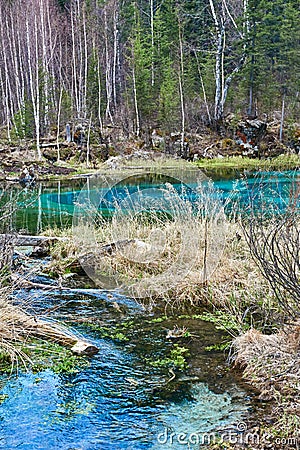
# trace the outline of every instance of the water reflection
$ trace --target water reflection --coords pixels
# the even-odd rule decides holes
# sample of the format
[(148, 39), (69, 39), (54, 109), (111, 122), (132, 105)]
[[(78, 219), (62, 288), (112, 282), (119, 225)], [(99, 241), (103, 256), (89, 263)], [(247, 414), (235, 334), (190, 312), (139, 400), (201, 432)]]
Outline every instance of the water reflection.
[[(25, 230), (31, 234), (39, 233), (50, 227), (71, 227), (75, 204), (83, 187), (85, 187), (87, 199), (100, 195), (90, 188), (90, 179), (86, 177), (79, 180), (50, 182), (42, 182), (31, 188), (21, 189), (16, 187), (6, 188), (0, 202), (16, 202), (17, 206), (11, 221), (11, 225), (18, 230)], [(219, 175), (213, 182), (214, 192), (226, 207), (226, 211), (245, 212), (251, 207), (259, 211), (265, 210), (274, 213), (284, 210), (288, 204), (296, 201), (298, 208), (299, 202), (299, 171), (271, 172), (261, 172), (251, 174), (234, 174), (233, 178), (223, 178)], [(102, 214), (110, 215), (114, 209), (113, 203), (117, 197), (120, 201), (128, 195), (141, 190), (164, 185), (167, 180), (162, 180), (157, 176), (150, 180), (143, 177), (126, 179), (126, 185), (120, 183), (105, 196), (105, 202), (102, 206)], [(203, 181), (203, 188), (206, 188), (207, 181)], [(192, 202), (192, 193), (189, 198)], [(174, 186), (176, 190), (176, 182)]]

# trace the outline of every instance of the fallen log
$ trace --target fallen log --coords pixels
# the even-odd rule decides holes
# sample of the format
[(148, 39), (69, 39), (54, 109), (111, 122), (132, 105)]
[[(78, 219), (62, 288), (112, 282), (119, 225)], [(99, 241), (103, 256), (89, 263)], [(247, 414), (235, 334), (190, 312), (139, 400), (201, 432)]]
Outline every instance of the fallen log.
[(49, 148), (67, 147), (71, 146), (70, 145), (70, 143), (66, 142), (49, 142), (47, 143), (40, 144), (40, 146), (42, 149)]
[(22, 289), (31, 289), (52, 290), (69, 290), (71, 289), (67, 287), (63, 287), (59, 285), (36, 283), (21, 277), (15, 274), (12, 274), (11, 277), (15, 284), (15, 288)]
[(2, 319), (0, 316), (0, 337), (12, 342), (27, 340), (28, 336), (34, 336), (44, 340), (48, 340), (58, 343), (63, 346), (69, 347), (74, 354), (81, 355), (92, 355), (98, 353), (99, 349), (93, 344), (78, 336), (73, 331), (58, 323), (47, 321), (41, 317), (41, 318), (31, 315), (22, 310), (22, 309), (7, 302), (3, 302), (1, 306), (2, 310)]
[(28, 322), (23, 324), (25, 327), (27, 332), (39, 338), (50, 340), (64, 346), (69, 347), (72, 352), (78, 355), (86, 355), (90, 356), (95, 354), (99, 352), (99, 350), (96, 346), (89, 342), (79, 338), (75, 335), (69, 332), (59, 325), (54, 323), (49, 323), (40, 319), (32, 318)]
[(66, 238), (55, 237), (45, 236), (36, 236), (26, 235), (0, 234), (0, 246), (2, 242), (7, 242), (8, 240), (15, 246), (35, 246), (46, 245), (57, 242), (58, 241), (66, 240)]

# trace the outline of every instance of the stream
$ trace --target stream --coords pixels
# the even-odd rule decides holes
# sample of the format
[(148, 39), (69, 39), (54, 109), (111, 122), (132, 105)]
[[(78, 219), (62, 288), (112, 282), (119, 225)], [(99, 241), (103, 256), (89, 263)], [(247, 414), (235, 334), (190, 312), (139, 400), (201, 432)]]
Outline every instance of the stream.
[[(101, 351), (89, 360), (87, 366), (72, 374), (57, 374), (48, 370), (33, 374), (20, 373), (18, 377), (1, 378), (1, 394), (7, 396), (1, 407), (0, 418), (0, 448), (85, 450), (108, 449), (174, 449), (187, 448), (196, 449), (208, 432), (240, 421), (251, 408), (251, 397), (240, 382), (228, 369), (221, 352), (206, 352), (205, 347), (222, 341), (222, 334), (211, 324), (192, 317), (195, 311), (184, 311), (166, 319), (163, 311), (152, 313), (128, 298), (94, 290), (78, 290), (77, 294), (52, 291), (46, 295), (44, 291), (32, 291), (32, 309), (36, 312), (52, 306), (61, 306), (51, 317), (72, 325), (73, 329), (97, 345)], [(152, 363), (167, 356), (175, 342), (167, 338), (167, 332), (173, 329), (175, 324), (187, 328), (193, 336), (176, 340), (178, 345), (189, 347), (190, 355), (188, 369), (178, 372), (175, 379), (170, 381), (172, 375), (165, 367), (154, 367)], [(111, 328), (126, 321), (122, 329), (122, 336), (102, 337), (100, 332), (86, 324), (94, 323), (99, 323)], [(177, 436), (186, 433), (186, 444), (177, 443)], [(29, 294), (22, 291), (18, 293), (19, 300)], [(74, 310), (81, 323), (74, 323)], [(116, 311), (115, 302), (119, 307)]]
[[(87, 450), (198, 449), (200, 444), (213, 440), (206, 435), (227, 428), (234, 427), (257, 407), (249, 390), (228, 366), (221, 351), (208, 351), (207, 347), (224, 342), (225, 336), (214, 325), (199, 319), (199, 308), (187, 307), (181, 309), (169, 307), (167, 317), (163, 305), (144, 306), (115, 292), (107, 292), (94, 289), (77, 289), (66, 291), (32, 289), (28, 301), (28, 291), (21, 289), (15, 292), (16, 302), (26, 302), (29, 311), (38, 314), (50, 309), (51, 319), (60, 321), (99, 347), (100, 351), (74, 373), (56, 373), (49, 369), (34, 373), (20, 369), (18, 376), (1, 375), (0, 382), (0, 449)], [(72, 182), (42, 183), (21, 191), (15, 187), (6, 191), (4, 195), (17, 196), (18, 207), (12, 219), (15, 229), (34, 234), (51, 227), (71, 226), (75, 200), (87, 180), (83, 179)], [(269, 183), (265, 183), (264, 201), (285, 205), (296, 176), (294, 172), (279, 173), (268, 173)], [(224, 199), (238, 196), (244, 206), (248, 203), (256, 178), (227, 178), (217, 177), (214, 181)], [(188, 347), (188, 366), (175, 373), (159, 362), (169, 357), (172, 348)], [(187, 335), (172, 340), (167, 335), (177, 327), (188, 330)], [(32, 281), (50, 283), (50, 279), (35, 274)]]

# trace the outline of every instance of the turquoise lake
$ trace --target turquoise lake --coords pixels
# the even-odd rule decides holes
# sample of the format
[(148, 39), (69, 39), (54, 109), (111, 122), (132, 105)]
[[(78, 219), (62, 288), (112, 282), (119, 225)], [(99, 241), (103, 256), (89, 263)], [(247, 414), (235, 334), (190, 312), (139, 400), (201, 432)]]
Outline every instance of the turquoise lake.
[[(93, 195), (93, 189), (88, 190), (88, 186), (92, 183), (89, 178), (64, 182), (38, 183), (33, 187), (22, 189), (15, 186), (7, 188), (7, 192), (3, 194), (6, 202), (8, 197), (16, 199), (17, 207), (12, 222), (12, 226), (24, 232), (35, 234), (51, 227), (68, 227), (72, 225), (74, 206), (80, 195)], [(214, 194), (223, 204), (228, 213), (244, 214), (253, 209), (278, 212), (285, 210), (300, 182), (299, 171), (274, 172), (241, 173), (232, 178), (223, 179), (219, 176), (212, 180), (215, 191)], [(120, 183), (107, 193), (107, 204), (102, 207), (105, 215), (113, 214), (113, 208), (111, 198), (121, 198), (136, 191), (155, 187), (161, 187), (165, 182), (148, 181), (144, 177), (139, 181), (134, 176), (131, 180)], [(204, 189), (207, 182), (203, 182)]]

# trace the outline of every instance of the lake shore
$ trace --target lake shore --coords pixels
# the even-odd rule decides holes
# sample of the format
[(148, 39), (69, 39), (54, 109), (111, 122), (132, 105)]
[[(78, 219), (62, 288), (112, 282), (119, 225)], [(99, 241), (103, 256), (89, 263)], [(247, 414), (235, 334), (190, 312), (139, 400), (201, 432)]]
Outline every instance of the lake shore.
[[(3, 157), (0, 163), (0, 182), (19, 183), (23, 168), (33, 168), (36, 181), (43, 181), (70, 180), (93, 175), (116, 165), (118, 169), (121, 169), (123, 164), (130, 165), (131, 158), (126, 155), (122, 155), (110, 157), (107, 161), (97, 160), (92, 164), (88, 165), (82, 162), (70, 161), (51, 162), (45, 158), (40, 161), (35, 160), (34, 153), (30, 152), (23, 155), (18, 153), (14, 154), (12, 153), (7, 161)], [(223, 172), (255, 171), (264, 170), (268, 171), (273, 170), (297, 170), (300, 166), (300, 156), (295, 154), (283, 154), (275, 157), (263, 158), (252, 158), (245, 156), (230, 156), (211, 158), (203, 158), (193, 162), (194, 165), (205, 172), (205, 174), (212, 177)], [(163, 163), (167, 161), (181, 160), (158, 152), (140, 152), (132, 157), (142, 168), (145, 161), (147, 166), (153, 162), (161, 161)]]

